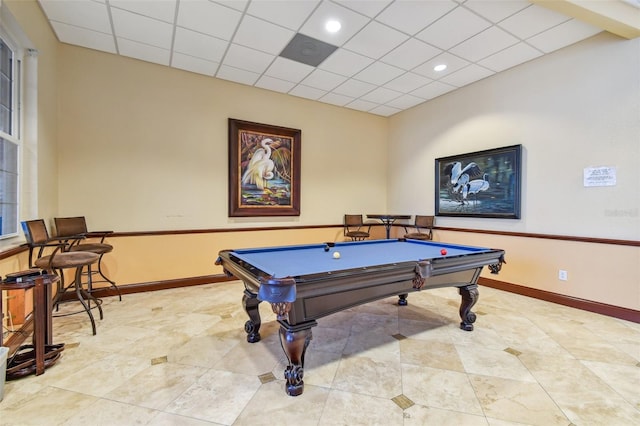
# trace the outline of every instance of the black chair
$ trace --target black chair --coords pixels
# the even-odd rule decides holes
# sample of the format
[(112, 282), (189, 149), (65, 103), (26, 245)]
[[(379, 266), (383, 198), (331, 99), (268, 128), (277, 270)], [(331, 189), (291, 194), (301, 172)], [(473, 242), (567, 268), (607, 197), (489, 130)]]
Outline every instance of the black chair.
[[(89, 271), (95, 274), (99, 274), (102, 278), (101, 280), (91, 280), (92, 283), (101, 282), (108, 282), (118, 295), (120, 302), (122, 299), (121, 292), (114, 281), (105, 276), (102, 267), (102, 259), (105, 254), (109, 253), (113, 250), (113, 246), (104, 242), (107, 235), (113, 233), (113, 231), (88, 231), (85, 217), (74, 217), (54, 218), (56, 228), (57, 238), (69, 242), (66, 249), (68, 251), (74, 252), (78, 251), (91, 252), (99, 255), (98, 266), (97, 270)], [(91, 292), (93, 288), (87, 289)]]
[[(67, 289), (74, 287), (76, 296), (91, 320), (93, 334), (96, 335), (96, 326), (92, 311), (91, 302), (99, 309), (100, 319), (103, 319), (103, 312), (101, 306), (101, 300), (94, 297), (88, 292), (83, 289), (82, 280), (84, 267), (90, 271), (91, 265), (97, 263), (100, 255), (89, 252), (69, 252), (68, 247), (71, 239), (63, 240), (50, 237), (44, 220), (39, 219), (22, 222), (22, 226), (29, 249), (29, 268), (36, 267), (59, 275), (58, 289), (53, 302), (56, 306), (60, 303)], [(75, 269), (74, 281), (67, 286), (65, 282), (64, 269)], [(88, 286), (91, 287), (91, 273), (88, 273)]]
[[(352, 241), (361, 241), (365, 239), (370, 237), (370, 229), (371, 225), (364, 225), (363, 219), (363, 215), (358, 215), (344, 214), (344, 236), (351, 238)], [(362, 229), (367, 226), (366, 231)]]
[(403, 237), (407, 239), (428, 240), (432, 240), (433, 236), (434, 216), (416, 215), (414, 224), (412, 226), (413, 230), (410, 233), (405, 225), (405, 232), (407, 232)]

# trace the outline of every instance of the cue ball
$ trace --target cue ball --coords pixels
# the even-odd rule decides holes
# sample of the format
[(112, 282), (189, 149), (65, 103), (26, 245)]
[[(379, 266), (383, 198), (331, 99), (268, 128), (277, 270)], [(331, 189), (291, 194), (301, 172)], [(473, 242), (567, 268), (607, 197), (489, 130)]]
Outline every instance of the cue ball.
[(335, 259), (339, 259), (340, 257), (340, 253), (336, 251), (336, 252), (333, 253), (333, 258)]
[(441, 249), (441, 255), (445, 255), (447, 254), (447, 250), (445, 249)]

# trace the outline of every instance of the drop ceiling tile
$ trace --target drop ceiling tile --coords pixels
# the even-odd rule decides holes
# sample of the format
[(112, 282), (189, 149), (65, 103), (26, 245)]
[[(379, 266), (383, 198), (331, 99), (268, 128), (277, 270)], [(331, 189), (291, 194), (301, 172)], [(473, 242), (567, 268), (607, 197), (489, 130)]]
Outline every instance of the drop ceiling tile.
[(192, 72), (209, 76), (214, 76), (220, 63), (209, 61), (195, 57), (179, 53), (174, 53), (172, 57), (171, 64), (172, 67), (181, 69)]
[(122, 38), (117, 38), (118, 51), (122, 55), (145, 61), (168, 66), (170, 58), (170, 51), (168, 50), (153, 46)]
[(449, 0), (444, 0), (440, 1), (423, 2), (413, 1), (404, 1), (394, 2), (375, 18), (376, 20), (408, 34), (412, 35), (416, 33), (437, 20), (457, 6), (458, 4)]
[(378, 106), (378, 104), (376, 103), (366, 101), (358, 99), (357, 99), (344, 106), (348, 108), (354, 109), (367, 112), (374, 108)]
[(378, 59), (392, 50), (401, 44), (409, 38), (407, 35), (389, 27), (376, 22), (372, 21), (344, 45), (345, 48), (368, 57)]
[(404, 93), (408, 93), (414, 90), (431, 82), (433, 80), (414, 73), (408, 72), (385, 84), (384, 87), (397, 91)]
[(310, 74), (315, 68), (286, 58), (276, 57), (276, 58), (266, 71), (265, 74), (266, 75), (287, 81), (298, 83)]
[(381, 58), (381, 61), (404, 69), (409, 70), (434, 57), (442, 52), (441, 50), (414, 38), (411, 38)]
[(200, 33), (179, 27), (176, 28), (174, 43), (174, 51), (188, 55), (204, 59), (209, 61), (220, 62), (226, 50), (229, 43), (220, 39)]
[(241, 18), (241, 13), (237, 11), (221, 5), (207, 1), (198, 0), (196, 1), (192, 0), (190, 1), (181, 1), (179, 7), (177, 25), (206, 34), (218, 37), (226, 40), (230, 40)]
[(478, 62), (478, 64), (497, 72), (499, 72), (528, 61), (542, 55), (542, 52), (525, 43), (519, 43), (484, 59)]
[(409, 94), (405, 94), (401, 96), (386, 103), (386, 105), (402, 110), (407, 109), (425, 102), (425, 100), (421, 98)]
[(111, 26), (108, 15), (106, 5), (101, 3), (84, 1), (80, 2), (73, 0), (62, 0), (53, 2), (49, 1), (41, 1), (40, 5), (49, 19), (55, 21), (105, 33), (112, 33)]
[(439, 1), (397, 1), (393, 3), (378, 15), (375, 19), (407, 34), (412, 35), (423, 29), (456, 7), (458, 3), (448, 0), (441, 0)]
[[(477, 34), (490, 26), (491, 23), (466, 9), (462, 8), (457, 8), (452, 11), (416, 35), (417, 38), (437, 47), (443, 49), (448, 49)], [(451, 32), (452, 27), (457, 30)]]
[(249, 16), (245, 16), (242, 20), (233, 38), (234, 43), (246, 46), (266, 52), (271, 54), (278, 55), (295, 35), (295, 32), (257, 18)]
[(491, 27), (486, 30), (451, 49), (450, 52), (463, 58), (471, 62), (475, 62), (517, 43), (519, 40), (498, 27)]
[(320, 0), (310, 0), (289, 2), (280, 0), (261, 0), (251, 2), (247, 11), (248, 14), (285, 27), (295, 31), (297, 31), (317, 5)]
[(263, 73), (275, 58), (275, 56), (262, 52), (232, 43), (229, 48), (223, 60), (223, 64), (229, 66), (255, 72), (260, 74)]
[[(216, 0), (216, 2), (239, 11), (244, 11), (246, 7), (248, 0)], [(193, 0), (186, 0), (189, 1), (195, 1)]]
[[(299, 31), (304, 34), (311, 37), (339, 47), (342, 45), (365, 26), (369, 20), (368, 18), (350, 10), (333, 3), (323, 2), (311, 15)], [(336, 33), (330, 33), (325, 30), (325, 22), (330, 19), (338, 20), (342, 26), (340, 31)]]
[(260, 76), (260, 74), (253, 72), (232, 67), (224, 65), (221, 65), (216, 74), (216, 77), (222, 79), (232, 81), (238, 83), (252, 86), (257, 80)]
[(527, 8), (506, 19), (499, 23), (499, 26), (514, 35), (522, 39), (525, 39), (555, 26), (570, 19), (570, 18), (552, 10), (535, 5), (532, 5)]
[(290, 94), (295, 96), (302, 97), (309, 99), (316, 100), (328, 93), (326, 91), (303, 85), (298, 85), (292, 89), (289, 93)]
[(359, 0), (334, 0), (334, 2), (360, 13), (368, 17), (373, 18), (388, 5), (393, 1), (391, 0), (365, 0), (367, 1)]
[[(412, 70), (413, 72), (431, 79), (435, 80), (439, 79), (468, 65), (470, 63), (462, 59), (447, 52), (444, 52)], [(432, 69), (436, 66), (441, 64), (448, 65), (445, 70), (439, 72)]]
[(527, 42), (546, 53), (551, 52), (602, 32), (601, 29), (574, 19), (566, 22), (533, 37), (527, 40)]
[(111, 34), (107, 34), (74, 26), (67, 24), (56, 22), (52, 22), (52, 26), (59, 41), (65, 43), (77, 45), (88, 48), (111, 53), (117, 53), (115, 45), (115, 39)]
[(399, 68), (379, 62), (375, 62), (354, 76), (358, 80), (377, 85), (382, 85), (406, 72)]
[(410, 93), (413, 95), (422, 98), (426, 100), (432, 99), (443, 94), (447, 93), (456, 89), (456, 87), (438, 81), (434, 81)]
[(319, 101), (335, 105), (342, 106), (346, 105), (354, 100), (354, 98), (347, 96), (334, 93), (328, 93), (328, 94), (319, 99)]
[(387, 105), (381, 105), (379, 106), (374, 108), (369, 111), (369, 112), (377, 115), (386, 116), (390, 116), (395, 114), (401, 111), (400, 109), (394, 108)]
[(349, 77), (357, 73), (375, 61), (373, 60), (353, 52), (348, 51), (344, 49), (338, 49), (319, 65), (318, 68), (341, 75)]
[(258, 80), (255, 84), (256, 87), (258, 87), (274, 91), (285, 93), (289, 92), (295, 85), (294, 83), (263, 75)]
[(350, 79), (333, 90), (333, 92), (339, 94), (352, 97), (357, 98), (371, 91), (377, 87), (371, 84), (352, 79)]
[(470, 64), (469, 66), (450, 74), (440, 79), (440, 82), (454, 86), (461, 87), (482, 79), (494, 74), (494, 72), (490, 70), (475, 64)]
[(173, 33), (173, 25), (157, 20), (126, 11), (114, 8), (111, 11), (115, 34), (119, 37), (167, 49), (171, 48)]
[(381, 104), (387, 103), (392, 100), (397, 98), (402, 95), (402, 93), (381, 87), (378, 88), (362, 96), (360, 99)]
[(176, 0), (159, 0), (153, 1), (137, 0), (110, 0), (109, 3), (111, 7), (127, 10), (142, 15), (150, 17), (173, 24), (175, 20), (176, 8)]
[(332, 90), (348, 78), (334, 73), (318, 69), (316, 69), (302, 81), (302, 84), (315, 88), (328, 91)]
[(526, 0), (467, 0), (464, 4), (464, 6), (495, 23), (499, 22), (508, 17), (529, 6), (531, 3)]

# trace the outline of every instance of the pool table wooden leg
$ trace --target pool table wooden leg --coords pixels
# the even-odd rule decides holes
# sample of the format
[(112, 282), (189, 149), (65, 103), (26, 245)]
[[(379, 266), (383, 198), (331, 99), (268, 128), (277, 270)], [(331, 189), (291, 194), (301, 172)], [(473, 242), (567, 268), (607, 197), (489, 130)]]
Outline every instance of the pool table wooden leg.
[(247, 342), (252, 343), (259, 342), (261, 338), (259, 331), (261, 324), (261, 320), (259, 310), (259, 305), (260, 301), (257, 297), (257, 295), (245, 290), (242, 301), (243, 307), (249, 318), (244, 327), (245, 331), (247, 334)]
[(284, 321), (279, 321), (280, 325), (280, 337), (281, 345), (289, 362), (284, 372), (284, 376), (287, 381), (286, 388), (286, 393), (291, 396), (297, 396), (302, 394), (304, 389), (304, 384), (303, 380), (304, 372), (304, 359), (307, 348), (312, 338), (312, 334), (311, 327), (317, 325), (317, 321), (313, 321), (293, 326)]
[(398, 304), (400, 306), (407, 306), (408, 302), (407, 301), (408, 293), (404, 293), (399, 295)]
[(461, 304), (459, 312), (462, 320), (460, 324), (460, 328), (466, 331), (472, 331), (474, 328), (473, 324), (476, 320), (476, 314), (470, 310), (477, 302), (479, 295), (478, 286), (475, 284), (471, 284), (463, 287), (459, 287), (459, 292), (461, 296)]

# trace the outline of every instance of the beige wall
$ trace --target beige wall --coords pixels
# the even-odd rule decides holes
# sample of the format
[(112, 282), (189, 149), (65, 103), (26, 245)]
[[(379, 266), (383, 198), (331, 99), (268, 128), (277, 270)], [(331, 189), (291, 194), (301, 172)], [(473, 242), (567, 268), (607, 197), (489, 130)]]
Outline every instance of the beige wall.
[[(640, 40), (623, 40), (607, 34), (603, 34), (502, 73), (391, 117), (389, 143), (388, 208), (401, 212), (430, 214), (434, 212), (434, 158), (517, 144), (523, 144), (522, 218), (517, 220), (437, 217), (437, 226), (640, 241), (640, 175), (636, 171), (640, 155)], [(440, 240), (506, 249), (508, 263), (497, 279), (516, 284), (633, 309), (640, 310), (640, 248), (611, 245), (441, 232), (435, 234)], [(617, 168), (617, 186), (584, 188), (583, 183), (583, 168), (594, 166), (612, 166)], [(558, 280), (559, 268), (568, 271), (568, 282)]]
[[(640, 176), (637, 172), (637, 163), (640, 156), (640, 39), (625, 40), (605, 33), (486, 79), (391, 117), (389, 143), (388, 207), (410, 213), (432, 213), (434, 208), (434, 158), (517, 144), (523, 144), (522, 218), (517, 220), (438, 218), (438, 224), (443, 226), (633, 240), (640, 240)], [(617, 186), (584, 188), (583, 183), (583, 168), (595, 166), (612, 166), (617, 168)], [(420, 193), (415, 191), (416, 184), (420, 186)]]
[[(386, 204), (386, 162), (387, 122), (385, 118), (215, 79), (179, 70), (68, 45), (62, 45), (59, 72), (60, 109), (59, 118), (59, 214), (64, 215), (86, 215), (92, 228), (132, 231), (243, 227), (247, 226), (329, 224), (341, 223), (343, 213), (384, 211)], [(301, 217), (267, 218), (228, 218), (227, 118), (231, 118), (302, 129), (301, 160)]]

